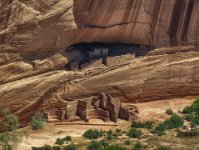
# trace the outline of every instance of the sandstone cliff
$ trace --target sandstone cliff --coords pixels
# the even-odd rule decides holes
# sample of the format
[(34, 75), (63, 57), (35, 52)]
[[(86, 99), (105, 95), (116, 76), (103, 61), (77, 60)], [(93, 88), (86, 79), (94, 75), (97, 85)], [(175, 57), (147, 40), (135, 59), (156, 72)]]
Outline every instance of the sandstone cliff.
[[(92, 95), (99, 92), (107, 92), (120, 97), (123, 102), (131, 102), (163, 99), (169, 97), (175, 97), (193, 95), (197, 95), (199, 86), (198, 52), (199, 34), (199, 0), (174, 0), (172, 1), (164, 0), (69, 0), (0, 0), (0, 108), (9, 107), (14, 112), (24, 118), (30, 116), (33, 112), (43, 108), (44, 105), (50, 106), (56, 103), (56, 94), (60, 94), (63, 98), (80, 97), (87, 95)], [(156, 48), (168, 46), (193, 45), (193, 46), (182, 48), (160, 49), (150, 52), (147, 56), (141, 57), (129, 62), (111, 67), (106, 67), (83, 72), (69, 72), (64, 70), (64, 66), (68, 63), (68, 59), (65, 53), (65, 49), (72, 44), (82, 43), (80, 42), (103, 42), (111, 43), (115, 42), (137, 44), (141, 44)]]

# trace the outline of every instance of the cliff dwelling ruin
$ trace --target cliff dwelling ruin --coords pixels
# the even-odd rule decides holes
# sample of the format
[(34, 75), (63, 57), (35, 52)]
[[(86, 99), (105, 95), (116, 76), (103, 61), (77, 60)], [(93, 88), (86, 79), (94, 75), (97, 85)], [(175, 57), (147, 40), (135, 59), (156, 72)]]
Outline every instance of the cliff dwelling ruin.
[(66, 51), (66, 55), (69, 60), (70, 63), (66, 65), (66, 70), (70, 70), (74, 71), (83, 70), (89, 68), (104, 66), (110, 66), (115, 65), (126, 62), (132, 60), (136, 57), (143, 56), (147, 54), (151, 49), (150, 47), (146, 45), (132, 44), (112, 43), (81, 43), (70, 46)]
[(135, 106), (131, 105), (125, 105), (121, 103), (119, 98), (115, 97), (113, 97), (109, 94), (101, 93), (97, 94), (99, 95), (87, 97), (79, 99), (69, 100), (65, 100), (59, 96), (55, 97), (58, 99), (56, 106), (53, 108), (48, 109), (44, 110), (44, 115), (46, 118), (48, 122), (54, 122), (59, 121), (57, 122), (70, 121), (77, 121), (82, 120), (87, 122), (91, 119), (99, 119), (105, 121), (103, 122), (110, 121), (117, 122), (118, 118), (125, 120), (130, 121), (137, 118), (138, 110)]

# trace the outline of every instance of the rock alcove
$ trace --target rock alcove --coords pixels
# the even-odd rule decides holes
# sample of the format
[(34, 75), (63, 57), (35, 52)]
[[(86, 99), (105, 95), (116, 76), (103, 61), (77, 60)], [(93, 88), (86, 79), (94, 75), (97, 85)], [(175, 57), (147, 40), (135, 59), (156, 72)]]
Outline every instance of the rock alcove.
[(143, 56), (147, 54), (151, 49), (150, 47), (146, 45), (134, 44), (112, 43), (101, 43), (96, 42), (92, 43), (79, 43), (71, 46), (67, 48), (66, 53), (67, 58), (69, 59), (69, 63), (66, 66), (66, 70), (71, 70), (73, 71), (78, 70), (82, 70), (86, 68), (99, 67), (103, 65), (105, 66), (109, 66), (128, 61), (132, 60), (133, 58)]

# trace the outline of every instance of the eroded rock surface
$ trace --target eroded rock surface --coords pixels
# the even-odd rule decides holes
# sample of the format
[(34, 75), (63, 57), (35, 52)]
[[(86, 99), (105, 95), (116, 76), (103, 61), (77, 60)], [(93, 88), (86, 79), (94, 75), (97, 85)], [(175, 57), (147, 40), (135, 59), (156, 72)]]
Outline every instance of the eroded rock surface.
[[(97, 93), (104, 92), (120, 98), (122, 102), (131, 102), (148, 101), (167, 98), (168, 97), (177, 97), (191, 95), (197, 95), (199, 88), (199, 65), (199, 54), (198, 50), (199, 36), (199, 0), (174, 0), (172, 1), (164, 0), (68, 0), (0, 0), (0, 108), (9, 107), (12, 111), (20, 116), (22, 120), (26, 120), (36, 111), (43, 109), (44, 105), (47, 107), (55, 107), (56, 101), (56, 94), (60, 92), (63, 99), (74, 98), (81, 98), (87, 96), (91, 96)], [(145, 45), (154, 48), (169, 46), (192, 45), (183, 47), (157, 49), (148, 53), (147, 55), (114, 65), (95, 67), (97, 68), (86, 69), (81, 72), (66, 71), (65, 67), (70, 60), (65, 51), (69, 46), (83, 42), (122, 43)]]

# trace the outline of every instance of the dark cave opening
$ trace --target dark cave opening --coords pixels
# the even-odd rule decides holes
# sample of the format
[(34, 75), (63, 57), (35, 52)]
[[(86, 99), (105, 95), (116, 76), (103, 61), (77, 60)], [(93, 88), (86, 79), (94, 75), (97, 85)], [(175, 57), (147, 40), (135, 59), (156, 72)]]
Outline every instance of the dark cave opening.
[(112, 43), (102, 43), (94, 42), (92, 43), (80, 43), (72, 45), (68, 48), (66, 50), (66, 55), (69, 60), (69, 64), (66, 65), (65, 69), (68, 70), (74, 70), (72, 71), (79, 70), (85, 68), (85, 64), (88, 66), (92, 64), (96, 64), (93, 66), (96, 66), (100, 64), (102, 64), (106, 66), (110, 66), (112, 64), (118, 63), (127, 59), (126, 61), (128, 61), (128, 59), (132, 59), (136, 57), (145, 56), (151, 49), (148, 45), (134, 44)]

